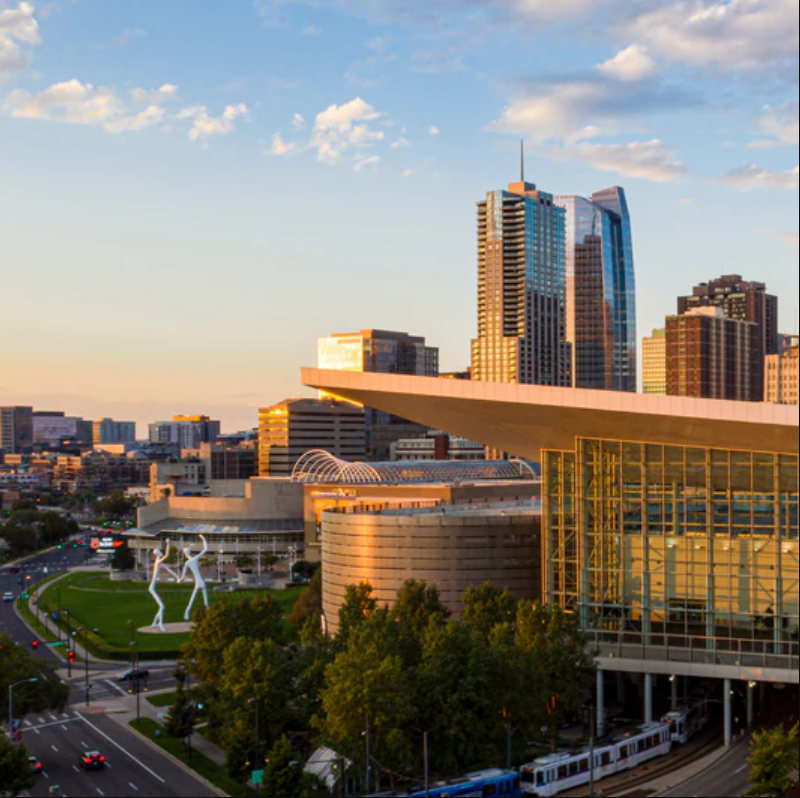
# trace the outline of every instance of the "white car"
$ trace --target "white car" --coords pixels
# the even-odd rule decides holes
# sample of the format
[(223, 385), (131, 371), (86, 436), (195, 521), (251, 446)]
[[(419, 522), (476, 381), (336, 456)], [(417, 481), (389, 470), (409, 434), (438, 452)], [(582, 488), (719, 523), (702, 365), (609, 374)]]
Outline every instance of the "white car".
[(6, 592), (3, 596), (3, 602), (6, 603), (10, 603), (14, 601), (15, 599), (14, 595), (10, 592)]

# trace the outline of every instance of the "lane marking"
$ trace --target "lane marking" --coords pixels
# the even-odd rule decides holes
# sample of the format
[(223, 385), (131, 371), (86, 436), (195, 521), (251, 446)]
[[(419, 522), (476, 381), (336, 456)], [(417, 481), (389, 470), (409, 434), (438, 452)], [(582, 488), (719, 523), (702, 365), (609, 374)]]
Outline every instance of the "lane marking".
[(129, 752), (104, 732), (92, 723), (79, 712), (75, 714), (88, 725), (88, 726), (122, 752), (160, 782), (166, 785), (166, 781)]
[(29, 729), (22, 729), (23, 733), (26, 732), (33, 731), (38, 734), (40, 729), (45, 728), (49, 728), (59, 724), (64, 729), (68, 723), (76, 722), (79, 720), (76, 718), (72, 718), (63, 722), (57, 721), (54, 723), (45, 723), (39, 726), (32, 727)]
[(52, 750), (57, 753), (58, 753), (58, 748), (56, 746), (52, 745), (51, 746)]
[(748, 768), (750, 764), (745, 764), (745, 765), (741, 767), (733, 773), (736, 775), (742, 772)]
[(130, 694), (121, 688), (118, 684), (107, 678), (104, 682), (117, 691), (122, 695), (126, 697)]
[(136, 791), (138, 791), (139, 788), (131, 782), (129, 782), (129, 786)]
[(76, 773), (80, 773), (80, 771), (78, 767), (74, 765), (73, 764), (73, 769)]
[(31, 721), (25, 720), (24, 723), (26, 726), (31, 727), (32, 725)]
[(45, 724), (46, 722), (46, 720), (44, 718), (40, 717), (39, 716), (38, 721), (41, 724)]
[(99, 789), (101, 788), (97, 788), (97, 792), (100, 796), (104, 796), (105, 794)]
[(62, 729), (66, 731), (68, 731), (68, 730), (67, 726), (62, 723), (61, 726)]

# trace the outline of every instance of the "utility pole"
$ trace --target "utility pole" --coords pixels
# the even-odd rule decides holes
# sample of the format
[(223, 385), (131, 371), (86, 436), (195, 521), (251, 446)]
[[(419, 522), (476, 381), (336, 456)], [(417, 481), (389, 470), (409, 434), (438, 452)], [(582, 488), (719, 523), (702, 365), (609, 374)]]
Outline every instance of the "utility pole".
[(595, 713), (594, 706), (592, 706), (590, 710), (590, 722), (591, 726), (590, 741), (590, 798), (594, 798), (595, 794), (595, 764), (594, 760), (595, 750), (595, 734), (596, 736), (595, 719), (594, 717)]
[(430, 792), (429, 763), (429, 752), (428, 748), (429, 738), (428, 732), (424, 732), (423, 739), (424, 769), (425, 797), (429, 796)]
[(512, 727), (510, 721), (507, 725), (507, 769), (512, 771), (512, 762), (513, 758), (512, 753)]

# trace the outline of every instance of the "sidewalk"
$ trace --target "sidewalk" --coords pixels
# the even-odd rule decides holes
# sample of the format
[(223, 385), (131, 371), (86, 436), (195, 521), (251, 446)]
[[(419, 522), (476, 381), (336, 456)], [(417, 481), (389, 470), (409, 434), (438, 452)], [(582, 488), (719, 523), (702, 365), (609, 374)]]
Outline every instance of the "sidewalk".
[[(106, 715), (114, 720), (122, 726), (128, 727), (131, 721), (137, 719), (136, 696), (129, 696), (125, 698), (121, 698), (112, 705), (106, 708)], [(226, 759), (224, 751), (198, 733), (193, 733), (191, 740), (192, 749), (204, 755), (216, 765), (220, 767), (224, 765)], [(160, 708), (153, 706), (143, 694), (140, 698), (140, 709), (141, 717), (149, 718), (160, 725), (164, 723), (168, 708)], [(163, 690), (146, 694), (151, 696), (172, 692), (172, 690)]]

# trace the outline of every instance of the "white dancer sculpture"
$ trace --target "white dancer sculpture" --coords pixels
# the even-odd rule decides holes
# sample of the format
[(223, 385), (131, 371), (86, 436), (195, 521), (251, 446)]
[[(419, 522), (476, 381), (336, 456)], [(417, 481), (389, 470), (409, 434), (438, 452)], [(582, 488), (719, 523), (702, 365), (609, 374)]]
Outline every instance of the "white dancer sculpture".
[(159, 610), (154, 619), (152, 626), (157, 627), (165, 633), (164, 618), (165, 605), (157, 591), (157, 586), (160, 572), (163, 567), (173, 575), (177, 581), (177, 576), (173, 570), (164, 565), (169, 556), (170, 541), (166, 540), (165, 552), (163, 554), (160, 549), (155, 549), (154, 554), (153, 575), (149, 590), (159, 607)]
[(186, 561), (179, 581), (182, 582), (186, 579), (187, 574), (187, 570), (191, 572), (194, 578), (194, 589), (184, 617), (186, 621), (190, 621), (191, 617), (192, 608), (198, 593), (202, 591), (204, 602), (207, 610), (209, 606), (209, 601), (206, 583), (201, 573), (200, 564), (200, 560), (208, 553), (208, 546), (204, 536), (200, 535), (199, 537), (203, 545), (202, 551), (193, 557), (190, 547), (183, 550), (186, 557)]

